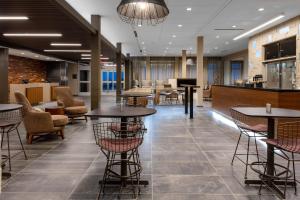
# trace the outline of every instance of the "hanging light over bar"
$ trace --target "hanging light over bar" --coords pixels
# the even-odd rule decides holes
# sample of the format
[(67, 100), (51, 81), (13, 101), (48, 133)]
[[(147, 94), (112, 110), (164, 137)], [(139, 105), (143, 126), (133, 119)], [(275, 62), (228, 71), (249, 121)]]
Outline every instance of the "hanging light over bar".
[(123, 21), (130, 24), (140, 26), (143, 24), (152, 25), (156, 25), (163, 22), (166, 18), (169, 13), (169, 10), (164, 0), (122, 0), (118, 7), (117, 6), (117, 11), (119, 15), (122, 20)]

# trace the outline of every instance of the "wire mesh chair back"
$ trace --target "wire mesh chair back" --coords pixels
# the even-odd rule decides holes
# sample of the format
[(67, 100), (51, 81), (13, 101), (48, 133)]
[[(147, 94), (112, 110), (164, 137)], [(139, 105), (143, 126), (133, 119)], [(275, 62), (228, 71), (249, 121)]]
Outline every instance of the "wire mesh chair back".
[(13, 128), (17, 126), (22, 122), (24, 114), (24, 110), (21, 106), (21, 108), (15, 110), (0, 112), (0, 127), (5, 128), (10, 127), (8, 128)]
[(142, 144), (145, 131), (144, 124), (139, 121), (137, 122), (129, 122), (125, 123), (111, 122), (106, 122), (95, 124), (93, 126), (95, 136), (96, 144), (100, 146), (104, 150), (111, 152), (121, 153), (129, 151), (138, 148)]
[(277, 146), (288, 151), (300, 153), (300, 121), (295, 121), (297, 122), (291, 122), (281, 123), (278, 125), (277, 132)]
[[(230, 110), (231, 116), (234, 122), (241, 131), (246, 132), (253, 129), (253, 127), (255, 127), (254, 130), (257, 129), (257, 132), (265, 132), (267, 121), (266, 119), (258, 117), (255, 117), (247, 116), (231, 108)], [(257, 106), (242, 104), (244, 105), (238, 105), (234, 107), (257, 107)]]

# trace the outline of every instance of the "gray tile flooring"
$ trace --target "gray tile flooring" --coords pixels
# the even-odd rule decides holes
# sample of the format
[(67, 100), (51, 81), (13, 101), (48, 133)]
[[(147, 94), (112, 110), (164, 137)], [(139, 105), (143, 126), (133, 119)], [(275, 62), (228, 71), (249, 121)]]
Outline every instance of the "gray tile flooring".
[[(140, 151), (143, 167), (143, 179), (149, 180), (150, 185), (142, 188), (142, 193), (139, 197), (140, 199), (183, 200), (201, 199), (206, 200), (254, 200), (258, 199), (267, 200), (277, 199), (267, 190), (263, 190), (263, 196), (257, 196), (258, 187), (244, 185), (243, 181), (244, 167), (238, 160), (232, 167), (230, 163), (238, 135), (236, 129), (220, 121), (219, 115), (215, 114), (211, 109), (206, 107), (202, 108), (195, 107), (195, 117), (192, 121), (184, 113), (183, 105), (172, 105), (170, 106), (156, 106), (157, 114), (144, 119), (148, 130)], [(64, 141), (55, 136), (45, 136), (36, 141), (31, 145), (24, 145), (30, 158), (26, 161), (21, 153), (12, 159), (13, 170), (11, 178), (2, 180), (2, 192), (0, 199), (7, 200), (63, 200), (67, 199), (82, 200), (95, 199), (99, 190), (98, 182), (102, 177), (105, 164), (105, 159), (99, 148), (95, 145), (91, 120), (87, 123), (81, 122), (67, 126), (65, 131), (66, 137)], [(118, 188), (108, 188), (108, 194), (104, 199), (117, 199)], [(103, 96), (103, 104), (107, 105), (114, 101), (114, 97)], [(131, 199), (132, 195), (125, 191), (121, 194), (121, 199)], [(293, 190), (289, 189), (288, 199), (300, 199), (293, 194)], [(18, 148), (17, 138), (12, 136), (13, 148)], [(25, 129), (21, 127), (22, 138), (25, 144)], [(260, 150), (263, 155), (267, 149), (260, 143)], [(256, 174), (250, 171), (249, 176), (255, 178)], [(242, 140), (242, 148), (245, 148), (245, 140)], [(299, 164), (296, 168), (300, 169)]]

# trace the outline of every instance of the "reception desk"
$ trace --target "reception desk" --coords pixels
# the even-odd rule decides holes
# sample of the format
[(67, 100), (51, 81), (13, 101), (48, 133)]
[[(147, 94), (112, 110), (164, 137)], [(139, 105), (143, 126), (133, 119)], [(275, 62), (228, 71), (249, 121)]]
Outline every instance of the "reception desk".
[(295, 109), (300, 110), (300, 90), (284, 89), (277, 89), (255, 88), (248, 88), (235, 86), (217, 85), (213, 85), (212, 88), (212, 108), (227, 115), (231, 114), (230, 113), (230, 108), (234, 106), (245, 104), (265, 107), (266, 103), (270, 103), (274, 107)]
[(50, 102), (53, 97), (53, 88), (59, 86), (59, 83), (30, 83), (26, 84), (10, 84), (10, 103), (14, 103), (16, 102), (14, 94), (17, 90), (18, 91), (24, 94), (28, 99), (31, 104), (37, 104), (41, 102)]

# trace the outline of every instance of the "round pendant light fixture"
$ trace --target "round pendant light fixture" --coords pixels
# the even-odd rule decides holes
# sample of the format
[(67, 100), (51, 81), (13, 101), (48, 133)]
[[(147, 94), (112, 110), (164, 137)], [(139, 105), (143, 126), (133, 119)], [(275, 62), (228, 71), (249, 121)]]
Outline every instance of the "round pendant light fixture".
[(163, 22), (169, 13), (169, 10), (164, 0), (122, 0), (117, 8), (117, 11), (119, 15), (122, 20), (123, 21), (127, 23), (140, 26), (143, 24), (152, 25), (156, 25)]

